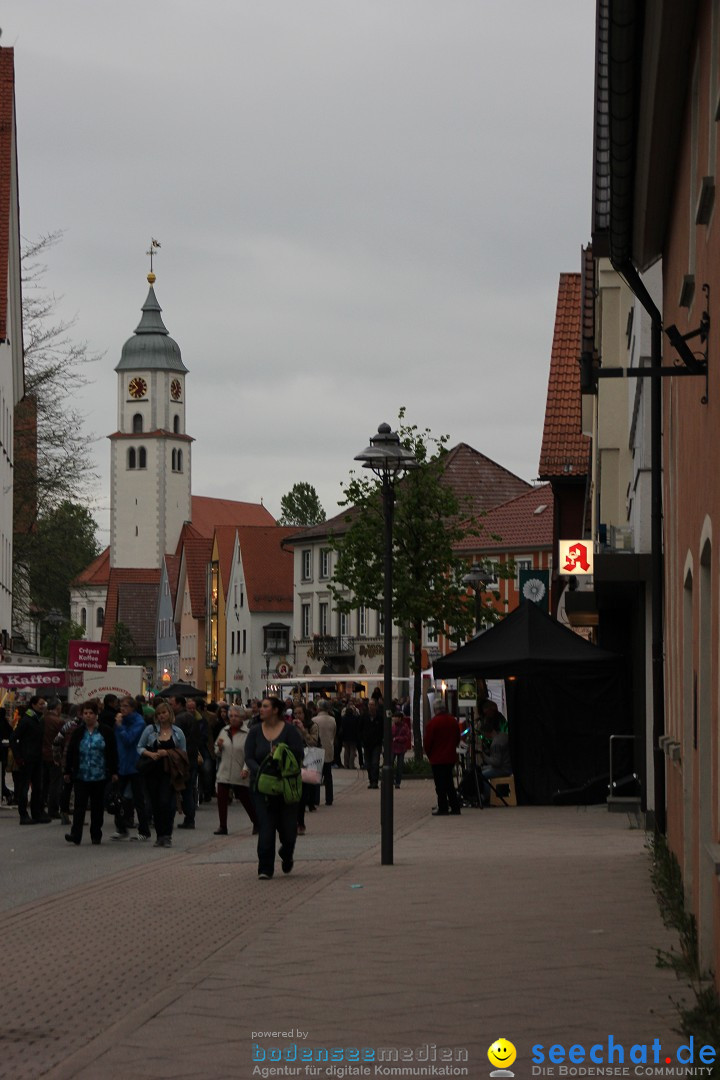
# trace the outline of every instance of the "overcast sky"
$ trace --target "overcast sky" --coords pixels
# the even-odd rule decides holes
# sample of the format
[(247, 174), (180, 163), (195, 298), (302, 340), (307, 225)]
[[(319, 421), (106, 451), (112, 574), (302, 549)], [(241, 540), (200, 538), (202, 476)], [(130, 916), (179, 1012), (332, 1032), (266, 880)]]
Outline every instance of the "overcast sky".
[(161, 241), (155, 289), (167, 328), (182, 350), (187, 377), (187, 430), (193, 437), (193, 493), (259, 502), (278, 515), (281, 496), (298, 480), (314, 484), (329, 515), (336, 512), (341, 481), (382, 420), (394, 424), (401, 404), (413, 423), (470, 444), (527, 480), (537, 476), (558, 275), (579, 269), (580, 247), (589, 240), (594, 10), (593, 0), (248, 0), (122, 0), (4, 0), (1, 44), (15, 48), (21, 227), (27, 240), (61, 228), (66, 235), (49, 259), (48, 283), (62, 298), (62, 315), (77, 318), (75, 334), (104, 357), (92, 370), (93, 383), (77, 394), (100, 473), (96, 512), (107, 543), (109, 444), (104, 437), (116, 427), (116, 364), (146, 296), (150, 237)]

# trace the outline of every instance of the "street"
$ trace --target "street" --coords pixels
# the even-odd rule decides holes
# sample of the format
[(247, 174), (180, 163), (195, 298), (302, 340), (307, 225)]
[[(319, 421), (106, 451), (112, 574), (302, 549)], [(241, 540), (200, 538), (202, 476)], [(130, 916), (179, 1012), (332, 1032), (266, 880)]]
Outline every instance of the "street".
[[(460, 1075), (486, 1076), (488, 1046), (502, 1035), (517, 1047), (516, 1076), (530, 1076), (530, 1049), (537, 1044), (614, 1041), (628, 1045), (660, 1039), (664, 1049), (677, 1046), (677, 1014), (669, 999), (683, 992), (673, 973), (655, 966), (655, 951), (671, 945), (650, 890), (643, 833), (603, 808), (522, 807), (464, 811), (459, 818), (433, 819), (434, 789), (428, 780), (406, 781), (395, 795), (395, 866), (379, 866), (379, 793), (367, 790), (364, 775), (335, 769), (336, 800), (307, 818), (307, 834), (298, 840), (294, 873), (258, 881), (251, 829), (239, 805), (231, 806), (228, 837), (215, 837), (215, 803), (200, 807), (195, 832), (177, 831), (170, 852), (137, 842), (67, 845), (60, 823), (20, 829), (13, 807), (0, 811), (3, 877), (2, 938), (5, 976), (0, 1076), (18, 1078), (243, 1078), (263, 1074), (277, 1050), (367, 1047), (452, 1049)], [(296, 1064), (297, 1075), (330, 1075), (324, 1066)]]

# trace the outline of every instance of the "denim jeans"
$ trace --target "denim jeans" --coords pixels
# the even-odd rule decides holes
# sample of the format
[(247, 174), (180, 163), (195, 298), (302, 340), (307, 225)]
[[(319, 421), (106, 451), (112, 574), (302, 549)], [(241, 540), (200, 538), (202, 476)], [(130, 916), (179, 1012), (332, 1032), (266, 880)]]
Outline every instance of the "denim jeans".
[(484, 781), (489, 780), (499, 777), (508, 775), (507, 769), (496, 769), (491, 766), (486, 766), (482, 768), (482, 775), (483, 779), (482, 792), (483, 798), (486, 802), (490, 802), (491, 790), (490, 785)]

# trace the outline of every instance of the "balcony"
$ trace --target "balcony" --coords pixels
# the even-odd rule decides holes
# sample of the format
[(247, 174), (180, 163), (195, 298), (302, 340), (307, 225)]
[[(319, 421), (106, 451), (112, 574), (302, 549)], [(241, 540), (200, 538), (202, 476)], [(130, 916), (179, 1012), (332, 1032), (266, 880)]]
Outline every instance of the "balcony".
[(305, 648), (308, 658), (319, 660), (325, 660), (355, 657), (355, 637), (343, 636), (317, 636), (312, 638), (296, 639), (295, 644), (298, 653)]

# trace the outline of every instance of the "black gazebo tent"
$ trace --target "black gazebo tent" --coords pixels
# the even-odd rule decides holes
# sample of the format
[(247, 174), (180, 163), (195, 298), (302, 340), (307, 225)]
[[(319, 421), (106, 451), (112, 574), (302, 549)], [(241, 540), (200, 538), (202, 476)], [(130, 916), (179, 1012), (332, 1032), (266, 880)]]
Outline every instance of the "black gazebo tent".
[(461, 648), (435, 662), (432, 669), (436, 678), (479, 677), (505, 678), (508, 700), (510, 747), (518, 795), (523, 802), (550, 803), (558, 792), (581, 789), (595, 778), (609, 774), (609, 735), (631, 733), (630, 713), (623, 695), (623, 659), (597, 647), (560, 625), (533, 603), (524, 602), (502, 621)]

